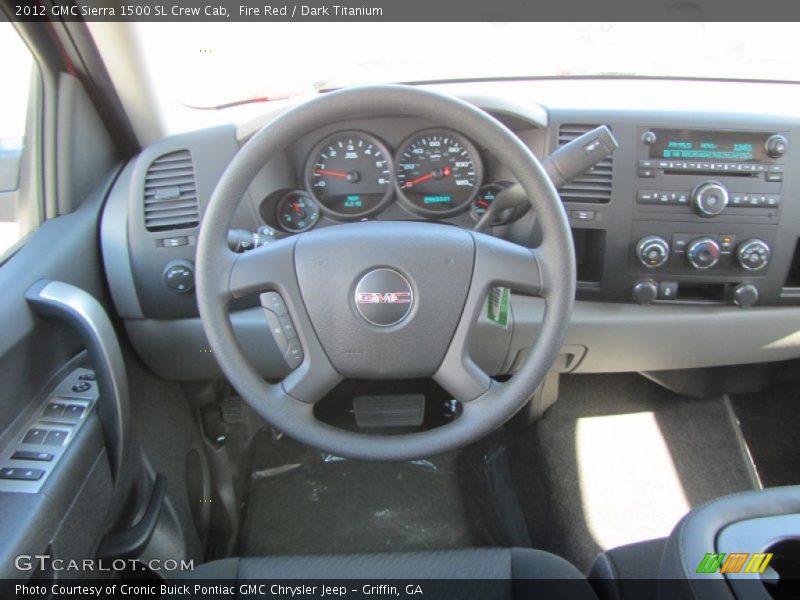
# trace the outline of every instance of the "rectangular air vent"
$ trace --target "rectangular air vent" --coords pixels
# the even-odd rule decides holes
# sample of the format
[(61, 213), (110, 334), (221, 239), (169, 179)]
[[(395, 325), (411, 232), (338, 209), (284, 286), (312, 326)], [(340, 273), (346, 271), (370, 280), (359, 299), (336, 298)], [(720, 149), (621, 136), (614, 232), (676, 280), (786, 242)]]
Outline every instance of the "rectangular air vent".
[(199, 224), (199, 212), (196, 187), (191, 153), (187, 150), (180, 150), (162, 156), (153, 161), (147, 171), (144, 188), (144, 208), (145, 225), (148, 231), (162, 231), (194, 227)]
[[(560, 189), (559, 193), (563, 202), (578, 202), (600, 204), (610, 203), (612, 191), (613, 155), (602, 160), (588, 171), (572, 180)], [(558, 145), (562, 146), (583, 134), (597, 127), (597, 125), (563, 124), (559, 127), (558, 138)]]

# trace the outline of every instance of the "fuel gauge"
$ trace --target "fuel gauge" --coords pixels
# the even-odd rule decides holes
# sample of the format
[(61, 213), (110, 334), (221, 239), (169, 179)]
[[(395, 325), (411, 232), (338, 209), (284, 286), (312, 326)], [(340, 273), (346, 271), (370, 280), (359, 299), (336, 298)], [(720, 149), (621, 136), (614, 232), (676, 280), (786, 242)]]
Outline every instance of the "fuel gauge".
[(277, 220), (281, 228), (290, 233), (297, 233), (308, 230), (314, 226), (319, 218), (319, 210), (316, 204), (307, 192), (298, 190), (289, 192), (282, 197), (278, 202), (277, 207)]

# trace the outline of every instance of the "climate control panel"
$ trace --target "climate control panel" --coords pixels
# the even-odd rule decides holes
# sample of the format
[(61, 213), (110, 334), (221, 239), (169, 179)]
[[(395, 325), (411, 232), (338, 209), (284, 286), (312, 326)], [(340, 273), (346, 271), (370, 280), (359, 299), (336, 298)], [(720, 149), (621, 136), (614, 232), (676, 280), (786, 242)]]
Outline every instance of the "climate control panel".
[(769, 243), (759, 238), (748, 238), (736, 244), (736, 236), (732, 234), (712, 234), (704, 235), (675, 233), (671, 237), (672, 243), (660, 235), (647, 235), (638, 240), (634, 250), (634, 254), (640, 265), (648, 269), (656, 269), (668, 264), (674, 269), (689, 268), (700, 271), (712, 270), (719, 265), (726, 270), (740, 269), (752, 272), (766, 270), (771, 256), (771, 249)]

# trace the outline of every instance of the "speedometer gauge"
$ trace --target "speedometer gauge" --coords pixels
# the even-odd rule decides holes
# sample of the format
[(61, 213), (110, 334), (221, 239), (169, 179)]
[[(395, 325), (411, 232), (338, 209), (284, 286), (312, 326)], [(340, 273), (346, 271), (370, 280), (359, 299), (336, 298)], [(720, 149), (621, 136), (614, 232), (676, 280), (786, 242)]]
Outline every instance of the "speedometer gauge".
[(478, 152), (471, 142), (456, 132), (442, 129), (432, 129), (415, 133), (401, 145), (396, 158), (396, 184), (400, 197), (413, 212), (429, 216), (447, 216), (466, 210), (478, 191), (482, 177), (482, 166)]
[(360, 131), (344, 131), (329, 136), (317, 145), (308, 158), (305, 171), (305, 184), (323, 212), (333, 217), (358, 218), (379, 210), (392, 198), (392, 173), (393, 167), (390, 154), (382, 142), (373, 136)]

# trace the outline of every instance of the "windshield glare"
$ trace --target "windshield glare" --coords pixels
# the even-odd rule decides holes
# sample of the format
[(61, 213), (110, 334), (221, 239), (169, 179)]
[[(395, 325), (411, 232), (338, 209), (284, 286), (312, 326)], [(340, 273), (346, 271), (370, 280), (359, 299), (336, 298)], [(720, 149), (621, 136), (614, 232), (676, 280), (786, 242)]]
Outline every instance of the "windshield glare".
[[(796, 24), (784, 23), (370, 23), (218, 23), (140, 23), (135, 25), (148, 69), (170, 130), (183, 129), (180, 118), (197, 123), (200, 111), (188, 107), (211, 107), (256, 97), (278, 98), (352, 84), (549, 76), (657, 76), (800, 81), (800, 41)], [(764, 40), (779, 40), (779, 49)]]

